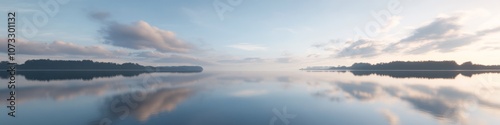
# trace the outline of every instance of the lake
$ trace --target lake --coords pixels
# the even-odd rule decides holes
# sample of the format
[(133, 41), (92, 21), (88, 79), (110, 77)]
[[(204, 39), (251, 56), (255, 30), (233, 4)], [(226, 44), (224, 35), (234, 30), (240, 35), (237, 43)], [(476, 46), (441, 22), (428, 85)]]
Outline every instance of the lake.
[(43, 71), (24, 72), (16, 77), (16, 118), (8, 116), (7, 100), (10, 91), (7, 87), (8, 80), (4, 76), (0, 81), (5, 84), (0, 86), (1, 108), (0, 123), (11, 125), (158, 125), (334, 125), (430, 125), (457, 124), (482, 125), (500, 125), (500, 74), (493, 72), (469, 73), (422, 71), (414, 73), (402, 72), (381, 73), (337, 72), (313, 72), (301, 71), (279, 72), (258, 72), (254, 71), (240, 72), (233, 71), (221, 72), (181, 73), (101, 72), (89, 72), (64, 71), (57, 72)]

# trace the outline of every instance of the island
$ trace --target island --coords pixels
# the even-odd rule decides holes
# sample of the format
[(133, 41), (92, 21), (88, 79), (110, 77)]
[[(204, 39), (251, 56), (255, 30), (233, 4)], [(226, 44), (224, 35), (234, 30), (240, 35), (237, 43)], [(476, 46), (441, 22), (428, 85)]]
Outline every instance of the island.
[(474, 64), (469, 61), (464, 63), (460, 65), (454, 61), (392, 61), (394, 62), (373, 64), (367, 63), (355, 63), (350, 66), (337, 66), (339, 67), (332, 66), (328, 66), (308, 67), (300, 70), (500, 70), (500, 65), (486, 65)]
[(395, 78), (454, 78), (460, 74), (464, 76), (470, 77), (475, 74), (490, 73), (500, 73), (500, 65), (485, 65), (475, 64), (469, 61), (459, 64), (454, 61), (392, 61), (394, 62), (373, 64), (367, 63), (355, 63), (350, 66), (316, 66), (304, 68), (300, 70), (305, 70), (311, 72), (345, 72), (349, 71), (356, 76), (362, 76), (374, 74), (378, 75), (394, 77)]
[[(97, 62), (90, 60), (61, 60), (39, 59), (36, 60), (27, 60), (24, 64), (20, 64), (16, 66), (17, 70), (20, 71), (65, 71), (69, 70), (76, 71), (138, 71), (161, 72), (202, 72), (203, 68), (200, 66), (155, 66), (157, 67), (151, 66), (143, 66), (136, 63), (129, 63), (131, 62), (120, 64), (109, 62)], [(7, 67), (8, 63), (7, 61), (2, 61), (0, 63), (4, 68)]]
[[(126, 63), (120, 64), (109, 62), (98, 62), (90, 60), (59, 60), (39, 59), (34, 60), (28, 60), (23, 64), (16, 65), (16, 75), (22, 75), (28, 80), (50, 81), (53, 80), (71, 80), (76, 79), (87, 80), (91, 80), (95, 78), (112, 77), (119, 76), (130, 77), (137, 76), (144, 73), (162, 72), (175, 73), (195, 73), (202, 72), (203, 68), (200, 66), (146, 66), (140, 65), (136, 63)], [(8, 61), (1, 61), (0, 65), (4, 72), (0, 72), (0, 79), (7, 79), (9, 72), (5, 72), (9, 66)]]

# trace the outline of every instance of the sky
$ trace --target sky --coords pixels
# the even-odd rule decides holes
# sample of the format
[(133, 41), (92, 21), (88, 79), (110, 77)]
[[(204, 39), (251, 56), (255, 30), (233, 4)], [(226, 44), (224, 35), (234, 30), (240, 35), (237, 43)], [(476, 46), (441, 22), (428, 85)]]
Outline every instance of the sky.
[[(13, 1), (1, 0), (0, 11), (6, 14), (10, 11), (16, 11), (16, 57), (19, 64), (29, 59), (77, 60), (87, 59), (118, 63), (131, 62), (147, 65), (158, 66), (181, 65), (199, 65), (209, 70), (295, 70), (309, 66), (326, 66), (349, 65), (356, 62), (374, 63), (395, 61), (454, 60), (459, 64), (468, 61), (475, 63), (488, 65), (499, 64), (500, 40), (500, 1), (490, 0), (478, 0), (474, 1), (456, 0), (319, 0), (312, 1), (294, 0), (274, 0), (270, 1), (250, 0), (180, 0), (146, 1), (118, 0), (19, 0)], [(6, 53), (7, 30), (0, 30), (4, 37), (0, 37), (4, 44), (0, 45), (0, 53)], [(2, 19), (0, 29), (7, 29), (7, 21)]]

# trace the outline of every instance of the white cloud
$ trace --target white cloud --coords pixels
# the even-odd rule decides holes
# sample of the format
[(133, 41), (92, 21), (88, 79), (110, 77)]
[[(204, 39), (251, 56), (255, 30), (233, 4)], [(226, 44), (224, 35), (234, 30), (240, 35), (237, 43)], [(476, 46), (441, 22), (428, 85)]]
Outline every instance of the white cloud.
[(440, 17), (436, 19), (432, 22), (419, 28), (415, 29), (413, 34), (403, 39), (398, 42), (388, 46), (384, 51), (389, 52), (404, 52), (408, 54), (424, 54), (433, 51), (443, 52), (442, 53), (455, 51), (459, 48), (480, 41), (483, 36), (500, 31), (500, 27), (495, 27), (484, 30), (478, 31), (474, 34), (467, 33), (463, 29), (464, 26), (460, 22), (465, 15), (458, 15), (456, 16), (444, 17)]
[[(59, 56), (63, 55), (80, 56), (103, 57), (107, 57), (126, 56), (128, 53), (122, 50), (109, 50), (105, 47), (96, 45), (90, 46), (84, 46), (76, 44), (70, 42), (60, 41), (54, 41), (50, 43), (37, 42), (33, 41), (28, 41), (21, 39), (16, 40), (16, 44), (18, 51), (16, 51), (17, 54), (36, 55), (40, 55)], [(0, 44), (1, 52), (7, 52), (6, 47), (7, 49), (7, 44)], [(3, 43), (7, 43), (7, 39), (0, 39)]]
[[(324, 51), (334, 52), (334, 57), (351, 57), (360, 58), (377, 56), (385, 53), (396, 54), (410, 54), (414, 55), (421, 54), (426, 54), (432, 52), (447, 53), (454, 52), (458, 50), (462, 50), (476, 43), (480, 43), (485, 36), (498, 33), (500, 32), (500, 27), (494, 26), (478, 30), (474, 30), (466, 29), (463, 20), (467, 18), (467, 14), (456, 13), (450, 16), (440, 15), (431, 22), (413, 29), (413, 32), (402, 38), (398, 38), (398, 40), (387, 44), (380, 44), (386, 41), (381, 39), (375, 40), (369, 40), (363, 39), (356, 41), (348, 41), (343, 43), (345, 43), (343, 47), (339, 47), (339, 42), (332, 41), (325, 43), (313, 44), (313, 47), (321, 49)], [(397, 17), (388, 22), (390, 25), (397, 25), (400, 19)], [(488, 47), (495, 50), (497, 46)], [(390, 26), (386, 28), (390, 28)]]
[(152, 26), (148, 23), (144, 21), (139, 21), (131, 25), (128, 25), (116, 23), (111, 23), (107, 24), (107, 27), (103, 28), (101, 31), (104, 35), (105, 42), (104, 43), (116, 46), (140, 50), (154, 49), (161, 52), (167, 52), (186, 53), (191, 51), (196, 47), (178, 38), (174, 32), (165, 30)]
[(377, 46), (374, 41), (361, 39), (362, 40), (355, 41), (350, 44), (346, 47), (345, 47), (336, 54), (335, 57), (371, 57), (380, 54), (380, 52), (378, 48), (378, 44)]
[(241, 97), (248, 97), (262, 95), (266, 94), (269, 92), (266, 90), (240, 90), (242, 91), (238, 91), (231, 94), (232, 96)]

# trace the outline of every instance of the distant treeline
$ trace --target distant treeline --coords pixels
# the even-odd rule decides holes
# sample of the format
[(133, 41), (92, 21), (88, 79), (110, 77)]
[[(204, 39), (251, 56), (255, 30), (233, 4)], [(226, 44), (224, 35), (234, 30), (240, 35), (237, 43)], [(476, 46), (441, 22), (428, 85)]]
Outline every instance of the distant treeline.
[[(71, 71), (57, 71), (51, 70), (53, 71), (17, 71), (16, 74), (19, 75), (23, 76), (28, 80), (48, 81), (55, 80), (72, 80), (76, 79), (87, 80), (91, 80), (95, 78), (109, 78), (113, 77), (118, 76), (130, 77), (137, 76), (144, 73), (149, 73), (151, 72), (143, 71), (91, 71), (77, 71), (79, 70)], [(0, 79), (5, 79), (9, 78), (9, 76), (8, 72), (0, 72)]]
[(474, 75), (480, 74), (491, 73), (499, 74), (500, 70), (437, 70), (433, 71), (419, 70), (403, 70), (405, 71), (399, 70), (348, 70), (350, 71), (344, 70), (307, 70), (307, 72), (337, 72), (344, 73), (349, 72), (356, 76), (365, 76), (374, 75), (385, 76), (389, 76), (393, 78), (416, 78), (437, 79), (453, 79), (460, 75), (467, 77), (471, 77)]
[[(138, 71), (161, 72), (200, 72), (204, 70), (201, 66), (160, 66), (156, 67), (150, 66), (143, 66), (136, 63), (126, 63), (120, 64), (108, 62), (95, 62), (91, 60), (57, 60), (41, 59), (36, 60), (27, 60), (24, 64), (20, 64), (16, 66), (16, 70), (58, 70), (56, 71), (65, 70), (91, 70), (95, 71), (100, 70), (117, 70)], [(0, 64), (3, 68), (7, 68), (8, 62), (3, 60)]]
[(384, 63), (373, 64), (367, 63), (355, 63), (352, 65), (348, 67), (349, 66), (343, 66), (333, 67), (335, 66), (321, 68), (309, 67), (303, 70), (315, 70), (319, 69), (324, 70), (500, 70), (500, 65), (492, 65), (488, 66), (486, 65), (474, 64), (471, 62), (466, 62), (459, 65), (454, 61), (392, 61), (394, 62)]

